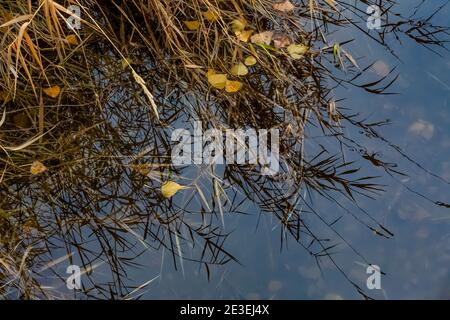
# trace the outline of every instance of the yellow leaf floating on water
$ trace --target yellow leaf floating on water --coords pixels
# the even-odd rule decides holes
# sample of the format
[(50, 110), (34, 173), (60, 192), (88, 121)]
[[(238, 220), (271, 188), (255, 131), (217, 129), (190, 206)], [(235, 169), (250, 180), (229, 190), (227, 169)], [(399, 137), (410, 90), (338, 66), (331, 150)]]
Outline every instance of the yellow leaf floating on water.
[(247, 22), (243, 19), (236, 19), (231, 22), (231, 26), (234, 33), (237, 34), (238, 32), (242, 32), (245, 28), (247, 24)]
[(257, 63), (257, 59), (253, 56), (248, 56), (245, 60), (244, 62), (246, 66), (252, 66), (256, 64)]
[(202, 15), (209, 21), (214, 22), (218, 20), (219, 18), (218, 14), (215, 12), (211, 10), (204, 12), (202, 12)]
[(250, 39), (251, 42), (254, 43), (260, 43), (268, 45), (271, 43), (274, 33), (273, 31), (267, 31), (253, 35)]
[(69, 34), (66, 38), (67, 43), (71, 45), (77, 45), (78, 43), (78, 39), (76, 35), (72, 34), (70, 36)]
[(161, 187), (161, 191), (162, 195), (166, 198), (170, 198), (174, 196), (177, 192), (184, 189), (188, 189), (188, 187), (184, 186), (172, 181), (166, 181)]
[(238, 91), (242, 88), (242, 83), (238, 81), (234, 81), (228, 80), (227, 79), (225, 87), (225, 91), (229, 93), (234, 93)]
[(220, 89), (224, 89), (227, 81), (227, 75), (225, 74), (217, 74), (213, 71), (209, 70), (207, 74), (208, 80), (209, 83), (215, 88)]
[(244, 76), (248, 74), (248, 68), (242, 63), (238, 63), (238, 64), (233, 66), (231, 69), (231, 74), (237, 76)]
[(288, 0), (278, 3), (274, 3), (273, 5), (273, 9), (279, 11), (283, 12), (287, 12), (291, 11), (295, 9), (295, 6)]
[(239, 40), (244, 42), (248, 42), (250, 38), (253, 33), (253, 30), (245, 30), (243, 31), (238, 31), (237, 30), (236, 35), (238, 39)]
[[(218, 89), (225, 89), (225, 91), (229, 93), (233, 93), (239, 91), (242, 87), (242, 83), (238, 81), (232, 81), (227, 79), (227, 75), (225, 74), (217, 74), (214, 70), (210, 69), (209, 69), (207, 73), (208, 81), (212, 86)], [(241, 65), (246, 68), (248, 73), (248, 69), (244, 66), (246, 65)], [(241, 72), (243, 71), (241, 67)]]
[(293, 59), (301, 59), (304, 55), (304, 54), (308, 52), (309, 48), (306, 46), (302, 44), (291, 44), (287, 49), (290, 55)]
[(37, 175), (42, 173), (46, 171), (47, 171), (47, 167), (39, 161), (34, 161), (31, 166), (30, 171), (31, 174), (33, 175)]
[(198, 21), (183, 21), (183, 22), (189, 30), (194, 31), (194, 30), (198, 30), (200, 26), (200, 22)]
[(45, 94), (52, 98), (54, 98), (58, 97), (61, 91), (61, 88), (58, 86), (53, 86), (49, 88), (44, 88), (43, 91)]

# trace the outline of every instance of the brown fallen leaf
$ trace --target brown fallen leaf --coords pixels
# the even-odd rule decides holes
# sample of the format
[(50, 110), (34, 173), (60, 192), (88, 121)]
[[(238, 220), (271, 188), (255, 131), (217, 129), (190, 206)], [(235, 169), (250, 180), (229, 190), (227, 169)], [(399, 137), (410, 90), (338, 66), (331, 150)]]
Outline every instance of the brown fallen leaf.
[(271, 44), (274, 33), (273, 31), (267, 31), (253, 35), (250, 39), (251, 42), (254, 43), (258, 44), (263, 44), (270, 45)]
[(287, 35), (278, 33), (273, 36), (273, 41), (275, 49), (276, 48), (284, 48), (288, 47), (292, 43), (290, 39)]
[(278, 11), (285, 12), (289, 12), (295, 9), (295, 6), (288, 0), (285, 1), (276, 3), (273, 4), (273, 9)]

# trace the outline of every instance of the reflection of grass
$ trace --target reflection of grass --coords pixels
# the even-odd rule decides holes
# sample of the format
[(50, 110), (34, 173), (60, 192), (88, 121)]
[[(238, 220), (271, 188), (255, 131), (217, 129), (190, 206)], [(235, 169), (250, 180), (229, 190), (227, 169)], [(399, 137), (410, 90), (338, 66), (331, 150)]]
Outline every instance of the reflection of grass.
[[(0, 8), (0, 56), (0, 99), (2, 116), (0, 136), (1, 155), (0, 240), (0, 289), (5, 297), (21, 296), (31, 298), (44, 295), (39, 282), (26, 271), (48, 265), (48, 253), (57, 248), (64, 248), (71, 257), (74, 251), (86, 267), (107, 261), (111, 270), (110, 284), (97, 283), (93, 275), (86, 284), (86, 296), (123, 297), (134, 289), (128, 286), (127, 270), (145, 250), (165, 248), (171, 251), (175, 268), (190, 260), (200, 262), (209, 275), (212, 267), (237, 259), (226, 248), (225, 215), (230, 212), (245, 212), (245, 200), (254, 202), (264, 212), (273, 214), (283, 226), (282, 237), (289, 234), (318, 259), (329, 257), (335, 245), (323, 240), (302, 218), (302, 208), (333, 229), (333, 224), (317, 213), (307, 196), (314, 194), (333, 201), (338, 193), (355, 203), (359, 195), (374, 196), (382, 189), (359, 173), (359, 164), (345, 160), (341, 152), (345, 149), (367, 163), (395, 175), (398, 171), (345, 135), (345, 126), (357, 127), (371, 137), (379, 138), (375, 130), (385, 123), (366, 123), (345, 111), (333, 96), (331, 88), (336, 84), (354, 85), (362, 77), (358, 64), (346, 48), (327, 41), (328, 26), (340, 27), (344, 22), (336, 11), (343, 10), (338, 0), (336, 8), (314, 1), (312, 8), (297, 1), (295, 12), (280, 13), (272, 8), (272, 0), (243, 1), (165, 0), (100, 2), (91, 0), (79, 1), (82, 11), (82, 30), (67, 30), (63, 17), (69, 16), (60, 2), (43, 1), (29, 8), (27, 0), (2, 1)], [(162, 181), (183, 177), (184, 171), (170, 165), (171, 142), (166, 130), (196, 119), (218, 129), (253, 127), (257, 129), (279, 128), (283, 134), (281, 143), (282, 173), (274, 177), (262, 177), (255, 166), (228, 166), (222, 176), (214, 167), (199, 167), (196, 179), (187, 183), (196, 187), (171, 200), (163, 198), (159, 191)], [(429, 20), (419, 26), (397, 16), (399, 24), (385, 26), (385, 32), (403, 33), (422, 44), (440, 45), (444, 29), (431, 25)], [(281, 45), (253, 43), (236, 33), (236, 21), (245, 21), (245, 30), (256, 34), (274, 30), (279, 43), (303, 44), (304, 54), (295, 56)], [(232, 93), (211, 87), (207, 75), (209, 69), (225, 74), (229, 79), (243, 83), (242, 89)], [(351, 213), (357, 221), (385, 238), (393, 235), (370, 216)], [(384, 93), (394, 78), (389, 74), (380, 80), (357, 86), (372, 93)], [(232, 67), (254, 56), (257, 62), (245, 76), (232, 76)], [(29, 172), (34, 160), (43, 163), (48, 170), (38, 175)], [(326, 147), (309, 137), (319, 133), (329, 140)], [(62, 87), (52, 98), (45, 88)], [(383, 45), (387, 34), (382, 33), (375, 39)], [(196, 21), (188, 29), (185, 21)], [(208, 19), (212, 11), (217, 18)]]

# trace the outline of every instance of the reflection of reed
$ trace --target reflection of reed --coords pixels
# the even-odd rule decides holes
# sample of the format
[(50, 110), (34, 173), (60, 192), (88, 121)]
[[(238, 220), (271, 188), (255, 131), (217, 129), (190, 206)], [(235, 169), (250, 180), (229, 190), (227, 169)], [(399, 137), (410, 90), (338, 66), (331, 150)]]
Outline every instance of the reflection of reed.
[[(42, 288), (48, 270), (63, 279), (66, 275), (55, 267), (61, 263), (79, 261), (87, 271), (81, 296), (105, 298), (124, 298), (136, 293), (127, 271), (141, 263), (139, 257), (148, 250), (166, 250), (171, 253), (173, 266), (181, 270), (186, 263), (198, 262), (210, 277), (211, 267), (237, 260), (225, 245), (230, 232), (224, 228), (228, 213), (244, 213), (254, 206), (278, 219), (282, 227), (281, 242), (291, 236), (320, 262), (324, 258), (331, 258), (335, 243), (321, 237), (312, 225), (305, 223), (302, 215), (306, 212), (335, 232), (340, 240), (345, 241), (328, 220), (315, 210), (312, 198), (326, 198), (379, 236), (392, 237), (392, 233), (365, 212), (355, 213), (336, 200), (338, 194), (355, 203), (358, 196), (374, 197), (382, 188), (358, 170), (363, 164), (383, 168), (389, 176), (402, 174), (395, 164), (386, 163), (345, 134), (344, 127), (358, 128), (369, 137), (382, 139), (376, 130), (386, 123), (367, 123), (343, 107), (332, 94), (332, 88), (341, 85), (356, 86), (374, 94), (385, 94), (396, 78), (391, 70), (379, 80), (360, 84), (368, 67), (361, 70), (356, 61), (343, 47), (323, 40), (332, 25), (336, 28), (358, 27), (359, 9), (339, 0), (336, 9), (346, 8), (354, 20), (344, 20), (343, 15), (317, 5), (310, 9), (296, 0), (297, 10), (291, 15), (276, 13), (266, 0), (256, 0), (252, 8), (223, 0), (219, 5), (197, 0), (175, 1), (150, 0), (147, 7), (128, 1), (113, 2), (113, 6), (89, 0), (80, 2), (88, 8), (77, 46), (68, 46), (61, 34), (66, 31), (51, 15), (52, 10), (40, 10), (30, 24), (20, 51), (2, 48), (0, 101), (6, 108), (1, 122), (0, 287), (4, 298), (58, 297), (60, 292)], [(281, 133), (280, 150), (281, 167), (278, 176), (262, 176), (256, 165), (200, 166), (183, 168), (173, 167), (170, 161), (172, 146), (169, 130), (197, 120), (219, 130), (238, 128), (279, 129)], [(394, 13), (393, 0), (380, 1), (386, 6), (389, 23), (377, 34), (366, 34), (386, 48), (389, 35), (406, 36), (432, 49), (441, 46), (448, 33), (446, 28), (432, 25), (430, 20), (404, 19)], [(277, 29), (279, 40), (302, 43), (311, 49), (295, 59), (280, 48), (239, 41), (227, 26), (241, 14), (255, 32)], [(257, 62), (246, 76), (239, 78), (244, 84), (239, 92), (229, 93), (212, 88), (206, 79), (207, 68), (226, 72), (233, 64), (249, 55), (257, 57)], [(160, 193), (161, 183), (176, 180), (192, 186), (169, 200)], [(1, 22), (28, 8), (28, 1), (22, 0), (0, 7)], [(38, 91), (41, 78), (64, 89), (50, 98)], [(19, 23), (0, 29), (0, 33), (6, 44), (17, 40)], [(185, 31), (182, 21), (193, 18), (203, 21), (197, 31)], [(220, 14), (216, 24), (201, 20), (201, 11), (212, 10)], [(37, 160), (46, 166), (37, 175), (29, 173), (30, 164)], [(104, 263), (110, 270), (99, 280), (93, 268)], [(20, 75), (12, 82), (8, 69), (17, 66)], [(344, 160), (344, 150), (354, 155), (358, 162)], [(326, 143), (318, 142), (314, 136), (321, 136)], [(347, 278), (363, 296), (358, 285)], [(13, 100), (7, 92), (16, 92)], [(64, 259), (53, 256), (58, 251)]]

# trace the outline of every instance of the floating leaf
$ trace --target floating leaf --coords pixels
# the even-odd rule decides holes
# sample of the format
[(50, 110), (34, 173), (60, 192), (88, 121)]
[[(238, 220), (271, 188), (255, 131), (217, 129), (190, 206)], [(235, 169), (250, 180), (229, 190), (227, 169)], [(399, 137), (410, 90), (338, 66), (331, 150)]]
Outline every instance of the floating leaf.
[(287, 12), (291, 11), (295, 9), (295, 6), (288, 0), (278, 3), (274, 3), (273, 5), (273, 9), (279, 11), (283, 12)]
[(225, 87), (225, 91), (229, 93), (234, 93), (238, 91), (242, 88), (242, 83), (238, 81), (234, 81), (228, 80), (227, 79)]
[(257, 59), (253, 56), (248, 56), (245, 60), (244, 62), (246, 66), (252, 66), (256, 64), (257, 63)]
[(183, 21), (183, 22), (189, 30), (194, 31), (194, 30), (198, 30), (200, 26), (200, 22), (198, 21)]
[(271, 42), (273, 37), (274, 33), (273, 31), (267, 31), (253, 35), (250, 39), (251, 42), (254, 43), (270, 45)]
[(307, 53), (309, 49), (308, 47), (302, 44), (291, 44), (287, 49), (290, 55), (293, 59), (299, 59), (303, 57), (305, 53)]
[(174, 196), (177, 192), (184, 189), (188, 189), (188, 187), (184, 186), (172, 181), (167, 181), (169, 182), (165, 182), (161, 187), (161, 191), (162, 195), (166, 198), (170, 198)]
[(216, 74), (214, 71), (210, 70), (209, 70), (207, 74), (208, 82), (214, 87), (218, 89), (224, 89), (227, 81), (227, 75), (225, 74)]
[(31, 166), (30, 171), (31, 174), (33, 175), (37, 175), (42, 173), (46, 171), (47, 171), (47, 167), (42, 163), (39, 161), (34, 161)]
[(68, 35), (66, 38), (67, 43), (71, 45), (77, 45), (78, 43), (78, 39), (76, 35), (74, 34), (70, 34), (72, 35)]
[(273, 39), (274, 47), (277, 48), (285, 48), (291, 45), (291, 41), (289, 37), (287, 35), (281, 34), (277, 33), (279, 34), (274, 35)]
[(208, 20), (212, 22), (214, 22), (218, 20), (219, 18), (218, 14), (215, 12), (211, 10), (204, 12), (202, 12), (202, 15)]
[(231, 68), (231, 74), (237, 76), (244, 76), (248, 74), (248, 69), (243, 63), (239, 63), (235, 65)]
[(49, 88), (44, 88), (43, 91), (45, 94), (52, 98), (54, 98), (58, 97), (61, 91), (61, 88), (58, 86), (53, 86)]
[(242, 32), (245, 28), (247, 24), (247, 22), (243, 19), (236, 19), (232, 21), (231, 24), (232, 29), (235, 34), (239, 32)]
[(236, 32), (236, 35), (239, 40), (244, 42), (248, 42), (250, 38), (253, 33), (253, 30), (243, 30), (245, 31), (240, 31)]

